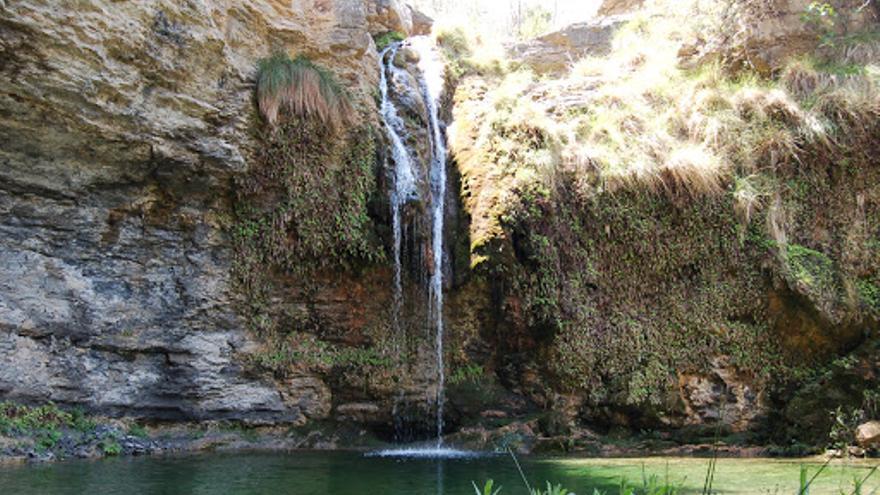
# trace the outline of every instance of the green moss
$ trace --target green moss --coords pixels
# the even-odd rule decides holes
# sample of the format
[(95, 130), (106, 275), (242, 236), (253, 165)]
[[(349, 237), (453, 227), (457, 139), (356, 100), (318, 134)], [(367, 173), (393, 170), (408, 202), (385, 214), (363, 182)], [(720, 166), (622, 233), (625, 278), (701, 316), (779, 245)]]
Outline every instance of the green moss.
[(387, 353), (381, 352), (379, 349), (341, 346), (325, 342), (308, 333), (300, 332), (292, 332), (286, 335), (271, 337), (265, 350), (250, 356), (250, 363), (260, 369), (271, 371), (280, 376), (287, 376), (292, 370), (305, 369), (313, 371), (326, 371), (334, 367), (359, 369), (365, 371), (391, 367), (394, 363)]
[(391, 44), (397, 42), (402, 41), (406, 38), (403, 34), (396, 31), (390, 31), (374, 37), (374, 40), (378, 51), (380, 52), (386, 48)]
[(785, 247), (784, 253), (789, 269), (796, 280), (815, 290), (833, 290), (835, 286), (834, 269), (834, 263), (829, 257), (822, 253), (796, 244), (790, 244)]
[(875, 312), (880, 312), (880, 286), (877, 285), (868, 280), (858, 280), (856, 284), (861, 300)]

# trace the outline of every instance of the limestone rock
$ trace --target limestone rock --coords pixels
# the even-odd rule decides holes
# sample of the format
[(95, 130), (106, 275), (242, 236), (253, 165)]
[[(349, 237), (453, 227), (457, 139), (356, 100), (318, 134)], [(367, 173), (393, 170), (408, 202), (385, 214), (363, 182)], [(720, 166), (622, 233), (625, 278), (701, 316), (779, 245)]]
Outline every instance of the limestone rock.
[(410, 7), (397, 0), (369, 0), (367, 21), (368, 21), (371, 34), (379, 34), (392, 31), (400, 33), (406, 36), (413, 32), (413, 12)]
[(754, 421), (767, 411), (767, 407), (762, 384), (756, 382), (753, 378), (742, 373), (728, 363), (724, 357), (713, 360), (712, 372), (705, 374), (692, 374), (682, 373), (679, 377), (679, 388), (682, 401), (685, 406), (686, 414), (691, 424), (706, 424), (718, 421), (731, 426), (736, 432), (748, 429)]
[(733, 8), (728, 10), (728, 17), (721, 22), (721, 28), (716, 32), (709, 33), (682, 48), (680, 55), (683, 66), (695, 66), (713, 59), (720, 59), (733, 68), (746, 65), (765, 74), (778, 70), (792, 57), (821, 49), (826, 35), (841, 36), (865, 30), (875, 30), (880, 17), (876, 3), (859, 0), (845, 0), (835, 3), (836, 16), (833, 23), (820, 27), (813, 23), (806, 21), (804, 16), (812, 2), (808, 0), (770, 0), (759, 4), (745, 2), (735, 3)]
[(375, 422), (378, 418), (381, 409), (375, 404), (371, 403), (349, 403), (341, 405), (336, 408), (336, 416), (339, 421), (352, 421), (362, 423)]
[(880, 421), (870, 421), (857, 426), (855, 433), (855, 439), (859, 446), (863, 448), (872, 448), (880, 446)]
[(598, 10), (597, 15), (602, 16), (625, 14), (630, 13), (641, 8), (644, 4), (644, 0), (604, 0)]
[(588, 55), (601, 56), (610, 52), (613, 35), (620, 26), (625, 22), (625, 18), (617, 16), (605, 18), (590, 22), (574, 24), (562, 30), (548, 34), (533, 40), (512, 45), (509, 49), (510, 56), (521, 61), (539, 73), (553, 73), (565, 71), (568, 67), (581, 58)]
[(311, 377), (279, 384), (270, 378), (247, 376), (240, 366), (242, 355), (255, 348), (236, 312), (230, 277), (231, 244), (223, 225), (232, 195), (232, 177), (244, 169), (256, 144), (249, 129), (257, 61), (278, 49), (305, 54), (337, 75), (367, 116), (376, 113), (370, 93), (378, 77), (365, 0), (278, 0), (190, 2), (88, 0), (68, 9), (48, 0), (25, 0), (0, 7), (0, 279), (0, 397), (30, 401), (49, 400), (111, 414), (163, 419), (238, 419), (251, 422), (296, 422), (329, 414), (329, 391)]
[(428, 35), (431, 33), (434, 20), (420, 11), (410, 6), (412, 22), (412, 35)]

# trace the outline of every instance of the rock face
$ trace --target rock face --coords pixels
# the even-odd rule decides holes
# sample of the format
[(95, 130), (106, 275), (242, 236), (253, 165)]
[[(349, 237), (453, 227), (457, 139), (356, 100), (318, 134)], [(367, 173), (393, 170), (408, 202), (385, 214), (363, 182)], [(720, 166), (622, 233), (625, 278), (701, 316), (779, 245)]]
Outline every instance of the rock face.
[(601, 56), (606, 54), (610, 51), (613, 35), (616, 31), (626, 20), (622, 17), (609, 17), (590, 22), (574, 24), (560, 31), (554, 32), (526, 42), (516, 44), (510, 47), (509, 52), (512, 57), (521, 61), (539, 73), (551, 73), (563, 71), (584, 56), (589, 55)]
[(329, 415), (329, 389), (311, 376), (292, 381), (282, 394), (274, 382), (244, 375), (238, 363), (253, 345), (236, 314), (229, 281), (230, 244), (224, 229), (233, 175), (244, 169), (255, 144), (247, 127), (252, 114), (253, 79), (257, 60), (277, 49), (304, 54), (335, 72), (352, 92), (356, 105), (373, 115), (374, 102), (366, 96), (377, 80), (376, 57), (366, 18), (373, 7), (359, 0), (316, 0), (186, 3), (168, 1), (120, 2), (94, 0), (69, 9), (47, 1), (24, 1), (2, 6), (0, 20), (0, 296), (0, 397), (83, 405), (98, 411), (166, 419), (234, 418), (252, 421), (297, 421)]
[(598, 10), (597, 15), (602, 16), (616, 15), (630, 13), (642, 7), (644, 3), (644, 0), (604, 0)]
[(778, 69), (793, 56), (820, 49), (827, 38), (846, 35), (853, 32), (876, 29), (880, 16), (876, 2), (866, 2), (859, 0), (846, 0), (834, 3), (835, 10), (832, 16), (824, 16), (810, 13), (810, 6), (816, 3), (809, 0), (774, 0), (757, 4), (746, 2), (735, 2), (731, 4), (717, 30), (706, 33), (691, 46), (682, 51), (685, 64), (697, 64), (713, 59), (719, 59), (733, 66), (746, 65), (766, 74)]
[(690, 374), (681, 374), (679, 380), (679, 389), (689, 424), (704, 424), (720, 421), (731, 426), (735, 431), (742, 431), (751, 426), (754, 420), (767, 413), (766, 397), (763, 392), (764, 386), (749, 376), (739, 372), (723, 359), (715, 359), (712, 364), (711, 374), (694, 375)]

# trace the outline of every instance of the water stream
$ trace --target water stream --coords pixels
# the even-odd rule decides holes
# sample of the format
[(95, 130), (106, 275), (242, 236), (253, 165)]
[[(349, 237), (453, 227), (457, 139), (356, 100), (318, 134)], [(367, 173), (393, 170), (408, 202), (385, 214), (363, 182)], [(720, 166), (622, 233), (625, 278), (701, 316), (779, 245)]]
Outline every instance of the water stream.
[(398, 71), (393, 62), (400, 44), (394, 43), (383, 50), (380, 55), (380, 92), (381, 98), (380, 111), (391, 146), (391, 157), (394, 164), (393, 183), (390, 193), (393, 235), (394, 283), (392, 317), (392, 328), (397, 336), (400, 331), (400, 314), (403, 302), (401, 255), (402, 233), (402, 208), (407, 202), (418, 198), (411, 158), (401, 135), (405, 126), (389, 96), (388, 75)]
[(436, 397), (437, 449), (442, 446), (443, 415), (445, 382), (445, 368), (443, 360), (443, 345), (444, 331), (443, 308), (444, 240), (444, 226), (446, 183), (446, 143), (440, 126), (439, 109), (439, 102), (443, 89), (443, 66), (429, 37), (417, 37), (412, 40), (411, 46), (419, 55), (419, 66), (422, 76), (420, 83), (423, 96), (428, 112), (432, 153), (432, 162), (430, 167), (432, 203), (432, 242), (433, 270), (430, 283), (433, 306), (430, 314), (434, 322), (437, 378), (438, 384)]
[(414, 166), (414, 153), (407, 149), (404, 138), (406, 129), (393, 100), (389, 94), (389, 79), (399, 75), (401, 70), (395, 64), (395, 57), (404, 43), (417, 54), (419, 71), (418, 88), (407, 88), (419, 92), (425, 104), (428, 121), (428, 134), (431, 150), (431, 161), (429, 170), (430, 196), (429, 200), (431, 212), (430, 277), (427, 288), (430, 296), (428, 316), (434, 335), (434, 356), (436, 376), (436, 393), (434, 399), (436, 430), (436, 450), (440, 450), (443, 446), (445, 370), (443, 355), (444, 329), (443, 313), (444, 257), (444, 226), (446, 183), (446, 146), (439, 114), (439, 102), (443, 89), (443, 66), (430, 38), (422, 36), (400, 43), (394, 43), (380, 53), (381, 74), (380, 79), (381, 114), (391, 146), (391, 158), (393, 162), (393, 185), (390, 189), (390, 198), (393, 229), (394, 283), (392, 329), (398, 337), (401, 331), (401, 312), (404, 303), (401, 258), (403, 210), (407, 202), (419, 199)]

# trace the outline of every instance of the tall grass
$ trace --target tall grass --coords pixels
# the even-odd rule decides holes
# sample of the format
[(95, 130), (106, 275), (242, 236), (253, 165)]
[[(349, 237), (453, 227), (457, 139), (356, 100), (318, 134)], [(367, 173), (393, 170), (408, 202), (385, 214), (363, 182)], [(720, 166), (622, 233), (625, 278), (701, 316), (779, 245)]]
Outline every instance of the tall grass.
[[(617, 495), (677, 495), (684, 492), (684, 485), (670, 481), (668, 469), (664, 480), (654, 474), (648, 475), (643, 464), (641, 484), (633, 484), (622, 478), (616, 490)], [(547, 481), (544, 489), (532, 487), (513, 451), (508, 448), (509, 453), (522, 479), (526, 492), (530, 495), (576, 495), (560, 484), (555, 485)], [(702, 489), (700, 493), (704, 495), (711, 495), (724, 492), (725, 488), (715, 489), (713, 485), (717, 469), (718, 451), (718, 441), (720, 434), (720, 428), (716, 429), (713, 453), (707, 468)], [(835, 457), (829, 457), (817, 470), (811, 477), (806, 466), (801, 466), (796, 495), (809, 495), (811, 487), (816, 480), (830, 465)], [(880, 466), (875, 466), (862, 477), (854, 477), (852, 484), (852, 491), (841, 488), (840, 495), (863, 495), (863, 491), (867, 482), (878, 470)], [(500, 486), (496, 488), (494, 480), (489, 479), (481, 488), (475, 482), (471, 482), (476, 495), (498, 495), (502, 492)], [(591, 495), (612, 495), (609, 493), (594, 489)], [(744, 487), (748, 487), (748, 479), (743, 479)]]
[(269, 125), (276, 125), (283, 111), (287, 111), (298, 117), (314, 118), (335, 130), (350, 121), (353, 110), (347, 94), (328, 71), (319, 67), (301, 55), (293, 59), (286, 53), (278, 52), (260, 62), (257, 83), (257, 101), (260, 112)]
[[(472, 97), (459, 105), (468, 110), (453, 122), (452, 146), (468, 179), (484, 174), (504, 189), (506, 173), (512, 192), (525, 190), (517, 176), (545, 183), (550, 176), (573, 173), (583, 196), (626, 189), (646, 189), (678, 199), (734, 193), (740, 217), (749, 220), (766, 205), (769, 181), (756, 179), (758, 175), (771, 176), (778, 170), (824, 162), (815, 156), (874, 140), (880, 111), (880, 42), (872, 38), (846, 40), (815, 59), (796, 60), (770, 77), (747, 69), (734, 70), (720, 61), (686, 64), (677, 54), (700, 24), (711, 24), (711, 12), (701, 11), (698, 2), (686, 1), (667, 12), (644, 10), (618, 32), (608, 57), (587, 57), (574, 63), (567, 74), (540, 78), (521, 68), (482, 85), (468, 81), (460, 99)], [(500, 205), (496, 198), (487, 198), (486, 205)]]

